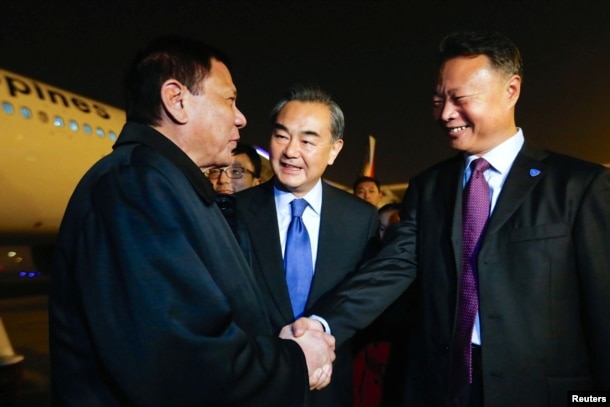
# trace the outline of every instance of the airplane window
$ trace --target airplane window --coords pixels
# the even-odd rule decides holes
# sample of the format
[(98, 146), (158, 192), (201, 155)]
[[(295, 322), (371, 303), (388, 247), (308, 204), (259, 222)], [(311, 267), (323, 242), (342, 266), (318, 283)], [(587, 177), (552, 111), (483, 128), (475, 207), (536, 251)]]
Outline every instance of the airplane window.
[(69, 123), (69, 128), (73, 131), (78, 131), (78, 127), (79, 129), (77, 122), (74, 120), (70, 120)]
[(109, 137), (111, 141), (115, 141), (117, 138), (116, 133), (113, 131), (109, 131)]
[(29, 119), (32, 117), (32, 113), (30, 109), (27, 107), (22, 107), (21, 109), (21, 113), (22, 117), (27, 118), (25, 119)]
[(63, 118), (59, 117), (60, 116), (55, 116), (54, 121), (53, 123), (55, 127), (64, 127), (64, 122)]
[(92, 133), (92, 129), (90, 125), (88, 124), (84, 124), (83, 127), (84, 132), (89, 135)]
[(31, 278), (43, 276), (41, 275), (43, 274), (39, 271), (20, 271), (19, 273), (19, 277), (26, 278)]
[(13, 114), (14, 112), (14, 108), (12, 104), (8, 102), (3, 102), (2, 104), (4, 112), (8, 114)]
[(38, 114), (39, 120), (44, 123), (48, 122), (48, 115), (43, 111), (39, 111)]
[(98, 127), (96, 130), (96, 134), (101, 138), (104, 138), (105, 136), (104, 130)]

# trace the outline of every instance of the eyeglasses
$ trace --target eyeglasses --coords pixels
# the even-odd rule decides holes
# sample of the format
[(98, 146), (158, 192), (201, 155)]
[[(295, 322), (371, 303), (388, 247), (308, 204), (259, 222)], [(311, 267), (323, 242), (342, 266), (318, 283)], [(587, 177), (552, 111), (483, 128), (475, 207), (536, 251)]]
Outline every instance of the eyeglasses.
[(254, 172), (242, 167), (230, 166), (231, 167), (219, 168), (214, 168), (204, 171), (204, 175), (210, 180), (214, 180), (219, 179), (223, 172), (224, 172), (228, 178), (233, 179), (238, 179), (243, 177), (244, 173), (248, 173), (254, 176)]

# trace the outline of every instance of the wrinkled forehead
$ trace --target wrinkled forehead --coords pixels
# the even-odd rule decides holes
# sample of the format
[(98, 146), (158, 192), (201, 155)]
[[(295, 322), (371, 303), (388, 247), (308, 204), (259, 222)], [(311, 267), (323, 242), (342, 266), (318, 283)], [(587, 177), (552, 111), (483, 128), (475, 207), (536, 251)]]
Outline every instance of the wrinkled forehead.
[(200, 92), (204, 92), (207, 90), (212, 89), (226, 93), (236, 94), (237, 90), (235, 85), (233, 82), (231, 74), (227, 66), (224, 63), (212, 58), (210, 71), (207, 74), (198, 84), (198, 88)]
[(294, 100), (286, 103), (278, 113), (274, 127), (288, 132), (294, 135), (316, 135), (322, 137), (327, 134), (330, 135), (331, 129), (331, 119), (330, 112), (327, 106), (319, 102), (299, 101)]

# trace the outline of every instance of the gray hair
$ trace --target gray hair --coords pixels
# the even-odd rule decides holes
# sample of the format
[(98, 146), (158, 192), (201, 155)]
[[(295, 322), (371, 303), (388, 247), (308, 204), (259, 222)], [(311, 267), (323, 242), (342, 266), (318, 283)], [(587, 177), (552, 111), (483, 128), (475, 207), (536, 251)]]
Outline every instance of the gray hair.
[(287, 93), (282, 98), (275, 106), (272, 110), (271, 115), (271, 126), (275, 125), (277, 117), (284, 106), (291, 101), (318, 103), (323, 104), (329, 108), (331, 119), (331, 134), (333, 143), (343, 138), (345, 125), (344, 114), (339, 106), (331, 97), (328, 93), (315, 86), (306, 86), (298, 85), (289, 89)]

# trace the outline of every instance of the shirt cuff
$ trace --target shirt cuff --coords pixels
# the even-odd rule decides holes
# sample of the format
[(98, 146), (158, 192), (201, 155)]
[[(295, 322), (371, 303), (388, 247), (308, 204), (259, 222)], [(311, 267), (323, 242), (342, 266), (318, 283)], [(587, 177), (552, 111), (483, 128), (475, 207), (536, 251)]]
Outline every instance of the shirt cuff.
[(329, 325), (325, 319), (319, 316), (315, 315), (311, 315), (309, 318), (317, 321), (321, 323), (323, 327), (325, 333), (331, 334), (331, 330)]

